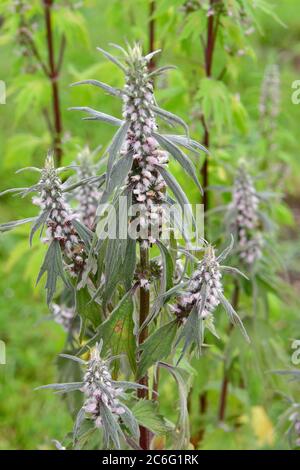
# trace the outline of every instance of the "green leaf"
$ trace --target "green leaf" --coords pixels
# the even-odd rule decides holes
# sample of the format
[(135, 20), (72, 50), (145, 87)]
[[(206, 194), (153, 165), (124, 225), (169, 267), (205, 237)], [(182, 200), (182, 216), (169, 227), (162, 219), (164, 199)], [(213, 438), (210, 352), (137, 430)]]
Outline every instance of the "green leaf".
[(143, 377), (151, 366), (157, 362), (168, 357), (171, 352), (172, 348), (173, 342), (175, 338), (178, 326), (177, 320), (174, 320), (164, 325), (157, 330), (140, 346), (141, 354), (138, 365), (138, 370), (137, 374), (138, 378)]
[(177, 364), (180, 362), (183, 356), (190, 345), (194, 344), (196, 345), (198, 354), (201, 354), (202, 342), (203, 341), (202, 334), (203, 330), (202, 325), (202, 319), (199, 315), (198, 310), (196, 305), (195, 305), (189, 315), (176, 342), (177, 346), (183, 338), (184, 339), (184, 343), (181, 354), (177, 362)]
[(123, 121), (113, 116), (100, 112), (89, 107), (72, 107), (68, 110), (73, 110), (82, 111), (87, 113), (91, 115), (91, 117), (88, 117), (82, 119), (84, 120), (99, 120), (115, 126), (121, 126), (123, 122)]
[(108, 93), (113, 96), (120, 97), (121, 97), (122, 93), (122, 91), (97, 80), (91, 79), (87, 79), (89, 80), (84, 80), (77, 82), (71, 84), (72, 87), (75, 86), (87, 84), (93, 85), (102, 89)]
[(202, 194), (203, 194), (203, 190), (198, 180), (197, 174), (195, 169), (192, 163), (186, 155), (173, 143), (169, 139), (164, 136), (154, 132), (153, 135), (154, 137), (163, 148), (174, 157), (181, 166), (186, 172), (193, 180)]
[(131, 287), (135, 271), (136, 265), (136, 240), (129, 238), (128, 237), (125, 256), (123, 264), (123, 269), (124, 283), (126, 290), (130, 289)]
[(62, 259), (61, 249), (58, 240), (53, 240), (50, 245), (47, 252), (36, 282), (38, 284), (39, 280), (40, 280), (44, 273), (47, 273), (47, 279), (45, 287), (47, 291), (47, 300), (48, 306), (51, 301), (56, 290), (56, 286), (58, 277), (60, 277), (68, 288), (73, 288), (69, 280), (68, 280), (64, 271)]
[(101, 317), (100, 306), (96, 302), (91, 300), (91, 296), (88, 290), (87, 286), (86, 286), (76, 291), (76, 313), (80, 315), (83, 320), (87, 319), (90, 320), (95, 328), (98, 327), (101, 322)]
[(119, 437), (125, 438), (123, 433), (118, 422), (118, 418), (111, 411), (109, 407), (102, 402), (100, 406), (100, 413), (103, 424), (104, 448), (110, 448), (111, 441), (116, 449), (120, 449), (121, 447)]
[(179, 415), (176, 427), (174, 449), (187, 449), (189, 445), (190, 438), (189, 421), (189, 415), (187, 403), (190, 385), (189, 381), (190, 375), (184, 369), (167, 364), (163, 362), (159, 362), (159, 366), (166, 369), (173, 377), (177, 383), (179, 395)]
[(0, 225), (0, 232), (4, 232), (9, 231), (17, 227), (27, 223), (34, 222), (35, 222), (37, 218), (36, 217), (32, 217), (30, 218), (22, 219), (15, 221), (8, 222)]
[(172, 142), (178, 145), (185, 147), (186, 149), (191, 151), (197, 154), (200, 152), (198, 151), (203, 151), (208, 154), (208, 151), (203, 145), (192, 139), (188, 138), (187, 137), (183, 135), (179, 135), (163, 134), (164, 138), (165, 137)]
[(46, 210), (42, 212), (35, 221), (35, 222), (32, 227), (30, 233), (30, 237), (29, 239), (30, 243), (30, 247), (32, 244), (32, 240), (35, 233), (42, 225), (42, 228), (41, 233), (43, 230), (44, 224), (45, 224), (47, 219), (50, 212), (50, 210)]
[(242, 333), (246, 340), (246, 341), (250, 343), (250, 339), (248, 335), (240, 318), (233, 308), (230, 303), (225, 297), (223, 294), (219, 294), (219, 298), (221, 302), (225, 309), (225, 310), (229, 317), (232, 324), (239, 327)]
[(97, 47), (98, 52), (99, 51), (107, 58), (116, 65), (125, 73), (126, 73), (126, 67), (116, 58), (112, 55), (106, 51), (99, 47)]
[(164, 244), (158, 240), (157, 241), (156, 243), (160, 250), (162, 258), (163, 271), (160, 295), (164, 294), (166, 291), (170, 290), (173, 286), (173, 280), (174, 266), (172, 258), (168, 250)]
[(189, 136), (189, 130), (187, 124), (179, 117), (168, 111), (167, 111), (155, 106), (151, 107), (155, 114), (169, 122), (172, 125), (177, 124), (181, 126), (185, 129), (187, 136)]
[(177, 181), (164, 167), (157, 166), (157, 168), (169, 188), (170, 188), (180, 205), (184, 214), (188, 213), (192, 220), (195, 226), (194, 216), (193, 218), (193, 216), (188, 199), (186, 195)]
[(111, 174), (107, 184), (107, 187), (104, 192), (100, 201), (100, 205), (106, 203), (112, 193), (116, 189), (121, 187), (131, 168), (132, 164), (132, 152), (120, 158), (114, 165), (111, 171)]
[(106, 183), (106, 184), (107, 189), (109, 186), (109, 182), (113, 166), (115, 161), (118, 157), (127, 132), (129, 127), (129, 122), (124, 122), (120, 128), (116, 133), (109, 147), (108, 152), (109, 157), (108, 158), (107, 168)]
[(84, 243), (85, 246), (89, 251), (91, 244), (94, 234), (91, 230), (79, 221), (80, 220), (72, 219), (72, 224), (77, 232), (80, 238)]
[(158, 435), (163, 435), (171, 431), (172, 429), (161, 414), (159, 414), (158, 409), (158, 404), (151, 401), (145, 400), (139, 400), (132, 408), (132, 412), (139, 424), (145, 427), (155, 434)]
[(97, 335), (93, 339), (93, 345), (102, 338), (103, 340), (103, 354), (105, 354), (109, 349), (112, 355), (118, 355), (122, 353), (125, 353), (128, 359), (133, 372), (135, 372), (136, 366), (135, 361), (136, 341), (134, 335), (133, 306), (133, 290), (129, 290), (124, 296), (105, 322), (99, 327)]
[(203, 78), (200, 83), (199, 91), (196, 96), (200, 101), (200, 103), (206, 122), (208, 123), (212, 121), (215, 124), (218, 134), (220, 134), (224, 126), (230, 126), (232, 117), (231, 96), (225, 84), (221, 81), (210, 78)]

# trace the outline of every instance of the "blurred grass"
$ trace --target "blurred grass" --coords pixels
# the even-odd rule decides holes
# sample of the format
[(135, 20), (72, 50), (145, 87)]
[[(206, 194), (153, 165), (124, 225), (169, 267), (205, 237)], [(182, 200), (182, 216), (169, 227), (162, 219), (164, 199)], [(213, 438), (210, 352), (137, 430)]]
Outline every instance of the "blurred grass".
[(41, 298), (35, 300), (27, 293), (32, 290), (28, 283), (22, 280), (21, 274), (17, 271), (9, 274), (1, 273), (0, 288), (1, 292), (0, 303), (0, 336), (6, 345), (6, 365), (0, 365), (0, 449), (39, 449), (52, 448), (51, 440), (55, 438), (59, 440), (71, 429), (72, 422), (65, 403), (60, 397), (48, 391), (34, 391), (34, 387), (57, 381), (57, 372), (54, 362), (57, 352), (63, 348), (64, 340), (64, 334), (60, 327), (49, 321), (45, 321), (47, 311)]

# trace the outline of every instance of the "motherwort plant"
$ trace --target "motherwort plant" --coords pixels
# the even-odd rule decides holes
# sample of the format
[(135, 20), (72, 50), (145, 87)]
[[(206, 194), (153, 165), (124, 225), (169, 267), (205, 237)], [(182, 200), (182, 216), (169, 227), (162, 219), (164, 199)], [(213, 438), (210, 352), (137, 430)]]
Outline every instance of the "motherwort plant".
[(203, 259), (197, 263), (196, 270), (194, 270), (183, 293), (178, 297), (177, 302), (172, 308), (183, 328), (178, 338), (177, 343), (184, 337), (183, 353), (189, 345), (194, 343), (200, 354), (205, 327), (218, 337), (214, 325), (214, 313), (218, 305), (221, 303), (225, 309), (232, 323), (239, 326), (248, 342), (249, 338), (238, 315), (230, 303), (224, 295), (224, 290), (222, 282), (222, 271), (228, 272), (234, 274), (243, 274), (236, 268), (220, 265), (221, 261), (225, 259), (232, 248), (232, 244), (216, 257), (215, 249), (209, 244), (205, 249)]
[(239, 256), (242, 262), (251, 267), (262, 255), (263, 238), (260, 229), (259, 206), (260, 200), (250, 175), (247, 171), (244, 165), (241, 165), (237, 171), (234, 183), (232, 197), (232, 202), (230, 208), (230, 218), (231, 228), (234, 232), (236, 236)]
[[(232, 244), (218, 256), (211, 245), (205, 243), (203, 259), (199, 248), (188, 241), (185, 223), (178, 223), (178, 210), (174, 212), (167, 237), (163, 237), (163, 227), (168, 208), (178, 206), (184, 212), (188, 210), (195, 226), (195, 219), (185, 193), (170, 171), (167, 163), (172, 157), (201, 191), (191, 157), (186, 152), (198, 157), (205, 148), (190, 138), (187, 126), (180, 118), (158, 107), (153, 92), (153, 77), (166, 71), (169, 66), (149, 71), (149, 62), (157, 51), (144, 56), (139, 44), (125, 49), (115, 45), (121, 58), (100, 49), (104, 55), (125, 73), (124, 89), (118, 89), (92, 78), (76, 84), (93, 85), (121, 100), (122, 120), (88, 107), (74, 108), (89, 114), (85, 119), (99, 121), (116, 126), (117, 130), (104, 155), (107, 159), (106, 173), (99, 176), (85, 149), (76, 166), (79, 181), (61, 181), (60, 173), (69, 168), (55, 169), (51, 155), (47, 157), (44, 169), (33, 169), (41, 174), (40, 180), (34, 187), (15, 190), (24, 195), (37, 190), (38, 196), (34, 201), (41, 209), (39, 217), (2, 225), (2, 230), (7, 230), (26, 222), (33, 222), (31, 237), (40, 228), (46, 227), (46, 243), (50, 244), (38, 278), (47, 272), (48, 304), (57, 291), (57, 277), (63, 280), (72, 300), (67, 305), (80, 319), (80, 330), (70, 345), (72, 359), (87, 367), (83, 382), (48, 386), (64, 392), (80, 389), (83, 393), (83, 404), (76, 421), (74, 431), (76, 444), (81, 421), (87, 416), (94, 429), (101, 429), (104, 447), (125, 445), (129, 447), (149, 449), (152, 434), (167, 434), (169, 447), (186, 448), (189, 442), (187, 403), (189, 380), (184, 370), (162, 360), (172, 358), (179, 344), (183, 346), (183, 352), (201, 351), (205, 326), (215, 333), (213, 320), (219, 303), (224, 306), (232, 322), (238, 325), (248, 339), (239, 317), (224, 295), (223, 271), (239, 273), (235, 268), (223, 266), (221, 262), (232, 248)], [(177, 383), (180, 405), (178, 422), (172, 426), (157, 411), (158, 369), (165, 369)], [(159, 120), (171, 127), (182, 127), (184, 134), (163, 134), (159, 126)], [(123, 356), (120, 362), (116, 361), (110, 372), (110, 363), (101, 358), (99, 351), (103, 355)], [(137, 398), (129, 400), (126, 408), (127, 389), (137, 389)], [(121, 375), (134, 378), (138, 385), (117, 380)], [(75, 213), (68, 202), (76, 199), (80, 203)], [(90, 360), (86, 364), (80, 357), (92, 350)], [(112, 224), (116, 229), (113, 237), (108, 229)], [(59, 319), (64, 325), (69, 322), (69, 317)], [(180, 237), (175, 237), (175, 230), (180, 227)], [(171, 300), (175, 295), (177, 300), (174, 307)], [(195, 268), (191, 275), (190, 260)], [(149, 380), (149, 373), (153, 373), (153, 380)], [(128, 211), (124, 210), (124, 198)]]
[[(130, 391), (141, 387), (139, 384), (128, 382), (113, 380), (110, 369), (111, 361), (118, 359), (112, 356), (104, 360), (101, 356), (102, 342), (94, 347), (90, 353), (90, 358), (87, 362), (71, 355), (62, 354), (61, 356), (78, 363), (85, 368), (82, 382), (78, 382), (61, 384), (51, 384), (44, 386), (38, 388), (43, 389), (52, 389), (64, 393), (78, 391), (82, 392), (84, 397), (83, 404), (78, 413), (73, 431), (72, 443), (69, 444), (70, 448), (81, 448), (84, 443), (84, 433), (88, 432), (92, 434), (96, 430), (100, 431), (100, 435), (103, 442), (102, 446), (106, 449), (112, 446), (120, 450), (122, 441), (126, 444), (127, 439), (133, 438), (136, 441), (139, 437), (139, 430), (138, 423), (135, 417), (128, 407), (126, 403), (130, 398)], [(88, 431), (85, 428), (83, 434), (82, 429), (84, 420), (88, 420), (89, 424)]]
[(60, 277), (68, 289), (72, 289), (72, 283), (69, 277), (74, 278), (74, 283), (80, 283), (84, 272), (87, 253), (86, 237), (89, 232), (80, 222), (78, 214), (73, 211), (66, 198), (66, 194), (73, 188), (61, 182), (60, 174), (69, 168), (55, 168), (52, 153), (48, 153), (45, 162), (44, 168), (30, 167), (27, 169), (41, 174), (38, 183), (28, 188), (14, 188), (3, 193), (12, 192), (19, 193), (23, 197), (35, 191), (38, 195), (32, 198), (32, 202), (40, 208), (40, 214), (36, 217), (10, 222), (0, 226), (0, 231), (7, 231), (29, 222), (33, 222), (30, 234), (30, 244), (35, 233), (40, 229), (40, 237), (45, 232), (43, 242), (49, 245), (48, 249), (37, 280), (37, 283), (45, 272), (47, 275), (46, 287), (47, 291), (47, 304), (51, 302), (56, 290), (57, 279)]

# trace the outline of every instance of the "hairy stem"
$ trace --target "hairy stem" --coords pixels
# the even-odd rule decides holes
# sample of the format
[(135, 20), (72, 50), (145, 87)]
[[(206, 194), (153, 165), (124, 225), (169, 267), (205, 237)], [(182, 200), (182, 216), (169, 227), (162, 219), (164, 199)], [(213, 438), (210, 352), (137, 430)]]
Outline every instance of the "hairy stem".
[[(139, 322), (140, 328), (144, 322), (149, 315), (150, 303), (150, 294), (149, 289), (142, 287), (140, 289), (140, 299)], [(141, 272), (148, 273), (149, 265), (149, 252), (148, 248), (143, 248), (140, 244), (140, 258)], [(149, 449), (150, 445), (150, 441), (151, 435), (149, 430), (142, 426), (140, 426), (140, 444), (141, 448), (145, 450)], [(148, 331), (147, 326), (141, 330), (139, 336), (138, 341), (139, 347), (146, 340), (148, 335)], [(138, 398), (143, 399), (148, 399), (148, 389), (138, 389)], [(148, 376), (147, 374), (139, 380), (140, 384), (148, 387)]]
[(57, 163), (57, 167), (61, 165), (62, 155), (62, 148), (61, 144), (62, 128), (60, 101), (58, 83), (59, 75), (59, 71), (55, 65), (53, 33), (51, 11), (53, 4), (53, 0), (44, 0), (44, 11), (46, 30), (47, 39), (48, 61), (48, 66), (49, 70), (48, 75), (51, 82), (52, 94), (52, 103), (54, 123), (54, 130), (53, 145)]
[[(204, 59), (205, 73), (207, 78), (211, 77), (212, 72), (213, 56), (216, 37), (219, 22), (218, 19), (215, 26), (215, 15), (210, 15), (207, 20), (207, 35), (205, 47), (204, 52)], [(204, 211), (207, 211), (209, 208), (209, 197), (207, 188), (209, 184), (209, 162), (208, 157), (206, 154), (204, 163), (201, 170), (203, 189), (204, 187), (204, 194), (203, 199)], [(203, 116), (202, 122), (204, 129), (204, 134), (203, 143), (206, 148), (208, 148), (210, 144), (210, 135), (208, 127)], [(213, 7), (215, 0), (210, 0), (210, 8), (214, 8)]]
[[(155, 0), (150, 0), (149, 7), (149, 47), (149, 53), (154, 51), (155, 49), (155, 20), (153, 17), (155, 10), (156, 5), (155, 4)], [(150, 62), (148, 68), (149, 66), (149, 71), (153, 71), (155, 67), (155, 58), (153, 57)]]
[[(207, 34), (206, 43), (204, 49), (204, 61), (205, 71), (206, 77), (210, 77), (212, 72), (213, 56), (214, 49), (218, 25), (218, 21), (215, 28), (215, 19), (214, 15), (208, 16), (207, 25)], [(202, 183), (204, 191), (203, 200), (203, 207), (205, 213), (209, 208), (209, 196), (208, 192), (209, 180), (209, 162), (208, 157), (209, 156), (205, 155), (205, 159), (201, 171)], [(210, 145), (210, 133), (204, 116), (202, 116), (202, 123), (204, 130), (203, 145), (208, 149)], [(203, 392), (199, 397), (200, 411), (201, 414), (205, 414), (208, 406), (207, 392)], [(210, 0), (210, 8), (212, 8), (216, 0)], [(204, 433), (204, 430), (200, 430), (201, 437)]]
[[(226, 353), (224, 358), (223, 373), (223, 378), (221, 386), (220, 395), (219, 405), (218, 416), (219, 421), (224, 421), (226, 412), (226, 408), (228, 395), (228, 391), (229, 379), (227, 367), (227, 356)], [(232, 305), (235, 310), (239, 309), (238, 308), (239, 298), (239, 285), (236, 280), (232, 297)], [(230, 334), (233, 328), (233, 325), (230, 325), (228, 334)]]

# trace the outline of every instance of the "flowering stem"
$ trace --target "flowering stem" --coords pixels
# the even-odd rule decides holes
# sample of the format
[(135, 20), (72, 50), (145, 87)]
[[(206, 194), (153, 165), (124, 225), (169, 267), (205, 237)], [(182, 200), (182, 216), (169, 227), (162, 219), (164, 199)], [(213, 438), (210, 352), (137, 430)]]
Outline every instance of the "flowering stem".
[[(140, 328), (145, 321), (149, 314), (150, 306), (150, 294), (149, 289), (142, 287), (140, 289), (140, 300), (139, 323)], [(145, 248), (140, 245), (140, 256), (141, 272), (144, 272), (146, 277), (148, 271), (149, 263), (149, 252), (148, 248)], [(149, 449), (150, 445), (150, 431), (144, 427), (140, 425), (140, 444), (141, 448), (145, 450)], [(146, 340), (148, 335), (148, 331), (147, 326), (141, 330), (139, 336), (138, 341), (139, 347)], [(138, 398), (143, 399), (148, 399), (148, 389), (138, 389)], [(147, 374), (139, 380), (140, 384), (148, 387), (148, 376)]]
[[(213, 59), (213, 55), (216, 37), (218, 22), (215, 31), (214, 28), (214, 15), (208, 16), (207, 25), (207, 35), (206, 46), (204, 51), (205, 69), (206, 76), (211, 77)], [(209, 208), (209, 196), (208, 192), (209, 180), (209, 162), (208, 157), (209, 156), (205, 155), (205, 159), (201, 171), (202, 181), (202, 185), (204, 190), (203, 199), (203, 208), (205, 213)], [(210, 145), (210, 133), (206, 122), (204, 116), (202, 118), (202, 122), (204, 129), (203, 145), (208, 149)], [(200, 409), (201, 414), (205, 414), (208, 406), (207, 393), (203, 392), (199, 397)], [(214, 8), (213, 7), (215, 0), (210, 0), (210, 8)], [(201, 436), (203, 433), (201, 430)]]
[[(149, 53), (154, 51), (155, 49), (155, 20), (153, 17), (155, 10), (155, 0), (150, 0), (149, 9)], [(154, 70), (155, 66), (155, 58), (153, 57), (150, 62), (148, 66), (150, 72)]]
[[(44, 0), (44, 10), (46, 30), (47, 38), (48, 60), (48, 67), (49, 69), (48, 76), (51, 82), (52, 92), (52, 102), (54, 122), (54, 132), (53, 144), (57, 162), (57, 166), (61, 166), (62, 154), (61, 139), (62, 129), (62, 125), (60, 103), (58, 83), (59, 74), (59, 70), (55, 63), (54, 54), (54, 49), (53, 34), (51, 13), (51, 9), (53, 5), (53, 0)], [(62, 57), (62, 51), (59, 61), (59, 66), (61, 65)]]
[[(220, 397), (219, 405), (218, 416), (219, 421), (224, 421), (225, 417), (227, 401), (229, 380), (228, 373), (226, 366), (227, 358), (225, 353), (223, 372), (223, 378), (221, 386)], [(237, 281), (235, 283), (232, 299), (232, 305), (235, 311), (237, 310), (239, 301), (239, 285)], [(233, 326), (231, 323), (228, 334), (230, 334), (233, 328)]]
[[(213, 14), (208, 17), (207, 24), (207, 37), (206, 44), (204, 52), (204, 61), (206, 77), (211, 77), (212, 68), (213, 60), (213, 55), (219, 21), (218, 18), (215, 26), (215, 15)], [(204, 191), (203, 199), (204, 211), (207, 211), (209, 207), (209, 201), (208, 192), (207, 188), (209, 184), (209, 162), (206, 154), (204, 163), (201, 170), (202, 180)], [(202, 122), (204, 129), (204, 134), (203, 143), (206, 148), (208, 148), (210, 144), (210, 135), (208, 127), (204, 117), (202, 117)], [(214, 4), (216, 0), (210, 0), (210, 9), (213, 9)]]

